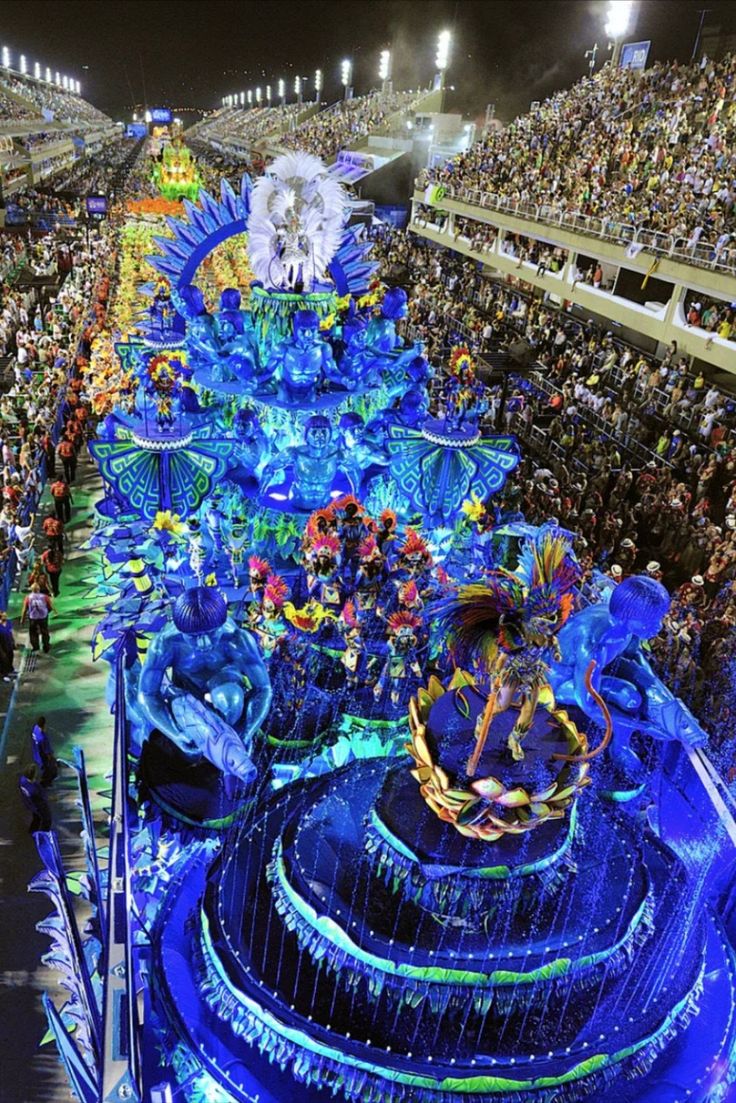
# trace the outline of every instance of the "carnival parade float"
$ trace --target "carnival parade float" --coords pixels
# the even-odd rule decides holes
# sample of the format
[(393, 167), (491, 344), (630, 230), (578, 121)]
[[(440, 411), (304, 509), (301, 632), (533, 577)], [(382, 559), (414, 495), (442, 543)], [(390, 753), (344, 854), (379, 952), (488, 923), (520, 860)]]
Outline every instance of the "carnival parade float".
[[(111, 663), (111, 702), (121, 720), (129, 772), (131, 942), (140, 958), (135, 979), (146, 1011), (145, 1078), (197, 1103), (341, 1099), (364, 1103), (414, 1103), (708, 1099), (733, 1046), (734, 958), (727, 931), (672, 829), (675, 801), (658, 771), (668, 749), (696, 745), (704, 733), (649, 667), (645, 642), (657, 633), (670, 599), (658, 582), (635, 576), (593, 600), (584, 591), (574, 536), (551, 523), (536, 530), (514, 515), (503, 488), (520, 457), (514, 438), (483, 433), (484, 392), (467, 349), (454, 350), (441, 409), (430, 405), (431, 369), (420, 348), (401, 336), (407, 296), (376, 280), (368, 239), (348, 223), (344, 190), (310, 154), (279, 157), (258, 180), (186, 201), (147, 259), (160, 276), (149, 281), (133, 332), (116, 344), (122, 384), (92, 447), (107, 489), (95, 535), (108, 603), (95, 638), (96, 654)], [(251, 286), (224, 287), (213, 309), (197, 279), (208, 255), (238, 237), (247, 249)], [(485, 509), (494, 524), (473, 523)]]

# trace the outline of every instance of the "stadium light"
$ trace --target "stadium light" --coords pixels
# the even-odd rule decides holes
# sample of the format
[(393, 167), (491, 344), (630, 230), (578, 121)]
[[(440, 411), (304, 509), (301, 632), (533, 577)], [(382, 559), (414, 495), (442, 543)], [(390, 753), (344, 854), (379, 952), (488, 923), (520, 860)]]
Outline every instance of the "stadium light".
[(27, 65), (26, 56), (23, 54), (21, 54), (19, 60), (19, 67), (21, 75), (26, 75), (27, 71)]
[(2, 46), (2, 66), (7, 69), (10, 68), (10, 62), (11, 62), (9, 50), (7, 46)]
[(62, 78), (62, 86), (65, 91), (69, 91), (69, 79), (65, 74)]
[(145, 112), (144, 119), (146, 123), (151, 123), (152, 120), (152, 116), (150, 110), (146, 110)]
[(256, 105), (260, 106), (262, 99), (262, 91), (260, 86), (258, 86), (255, 91)]
[(272, 96), (272, 92), (271, 85), (267, 83), (265, 90), (265, 95), (267, 103), (270, 107)]
[(383, 49), (380, 54), (378, 74), (379, 78), (385, 83), (391, 79), (391, 52), (387, 49)]
[(34, 78), (39, 81), (41, 72), (40, 65), (37, 61), (34, 64)]
[(448, 68), (451, 42), (451, 34), (449, 30), (443, 30), (438, 37), (435, 64), (438, 71), (443, 72)]
[(344, 59), (341, 64), (341, 83), (343, 84), (345, 91), (344, 96), (346, 100), (351, 98), (351, 88), (350, 88), (352, 77), (352, 63), (350, 59)]
[(251, 89), (250, 88), (247, 92), (247, 102), (249, 107), (252, 106), (253, 100), (253, 93)]
[(76, 91), (77, 95), (81, 95), (81, 84), (79, 80), (77, 80), (76, 83)]
[(605, 32), (612, 46), (612, 65), (617, 65), (620, 55), (622, 40), (631, 27), (634, 5), (633, 0), (609, 0), (606, 16)]
[(321, 69), (317, 69), (315, 72), (315, 100), (318, 104), (321, 100), (321, 94), (323, 86), (323, 74)]
[(59, 87), (61, 87), (62, 81), (61, 83), (61, 78), (60, 73), (56, 70), (55, 77), (55, 84)]
[(245, 92), (241, 91), (239, 95), (240, 103), (240, 105), (244, 107), (245, 105)]
[(281, 101), (282, 107), (285, 103), (285, 82), (283, 79), (279, 79), (278, 84), (278, 95)]
[(45, 70), (45, 79), (48, 84), (52, 83), (52, 74), (50, 68), (47, 66)]

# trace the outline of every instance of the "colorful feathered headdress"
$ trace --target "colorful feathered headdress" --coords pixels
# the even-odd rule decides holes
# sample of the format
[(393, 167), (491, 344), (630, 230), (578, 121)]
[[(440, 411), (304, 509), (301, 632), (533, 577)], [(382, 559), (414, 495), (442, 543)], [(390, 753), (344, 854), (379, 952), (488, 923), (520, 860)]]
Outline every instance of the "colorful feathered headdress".
[(352, 494), (348, 494), (332, 501), (331, 507), (335, 515), (339, 515), (345, 513), (349, 507), (353, 506), (358, 514), (361, 515), (364, 513), (364, 508), (361, 502)]
[(424, 540), (414, 528), (407, 528), (404, 543), (400, 549), (402, 557), (407, 557), (411, 555), (422, 555), (427, 561), (431, 561), (431, 555)]
[(359, 624), (354, 603), (351, 601), (347, 601), (343, 607), (340, 614), (340, 619), (345, 628), (355, 628), (359, 626)]
[(362, 540), (358, 548), (358, 552), (360, 560), (368, 560), (378, 553), (380, 555), (380, 550), (374, 536), (368, 536)]
[(392, 614), (388, 617), (387, 622), (389, 628), (392, 633), (396, 633), (404, 628), (417, 629), (422, 623), (421, 618), (408, 611), (400, 611)]
[(339, 539), (334, 533), (326, 533), (316, 536), (312, 543), (310, 551), (315, 558), (321, 553), (326, 551), (333, 559), (339, 555), (341, 546)]
[(333, 516), (329, 508), (315, 510), (308, 519), (305, 528), (305, 532), (308, 537), (314, 538), (321, 534), (321, 525), (329, 528), (333, 520)]
[(265, 579), (271, 574), (271, 568), (268, 562), (256, 555), (249, 556), (248, 564), (249, 572)]
[(567, 538), (556, 532), (546, 532), (526, 545), (516, 572), (498, 570), (490, 573), (485, 581), (460, 587), (457, 594), (438, 602), (433, 608), (433, 621), (446, 631), (456, 662), (462, 665), (480, 663), (489, 669), (494, 663), (499, 651), (516, 652), (530, 645), (538, 635), (550, 637), (564, 624), (571, 611), (574, 599), (574, 587), (582, 575)]
[(277, 609), (282, 607), (289, 593), (289, 588), (284, 579), (280, 575), (272, 574), (268, 576), (263, 595), (263, 600), (271, 602)]

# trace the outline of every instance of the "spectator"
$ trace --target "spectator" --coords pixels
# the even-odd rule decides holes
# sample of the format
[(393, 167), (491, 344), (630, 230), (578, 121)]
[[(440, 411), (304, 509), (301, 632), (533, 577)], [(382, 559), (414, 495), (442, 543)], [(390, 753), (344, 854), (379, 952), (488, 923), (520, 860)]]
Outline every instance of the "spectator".
[(38, 652), (40, 643), (45, 653), (50, 651), (50, 639), (48, 621), (49, 615), (53, 610), (53, 603), (51, 597), (41, 592), (40, 586), (36, 583), (32, 583), (29, 592), (24, 599), (21, 620), (22, 626), (28, 618), (30, 644), (33, 651)]

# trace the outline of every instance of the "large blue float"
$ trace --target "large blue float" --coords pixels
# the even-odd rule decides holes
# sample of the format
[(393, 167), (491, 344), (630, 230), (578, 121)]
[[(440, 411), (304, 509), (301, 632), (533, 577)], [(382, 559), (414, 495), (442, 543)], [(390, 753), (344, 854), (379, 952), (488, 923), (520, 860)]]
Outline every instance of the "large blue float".
[[(482, 435), (483, 395), (466, 361), (446, 386), (444, 407), (428, 415), (426, 361), (396, 333), (406, 297), (369, 298), (369, 244), (345, 224), (344, 196), (316, 159), (296, 153), (276, 161), (256, 184), (200, 198), (152, 260), (170, 280), (175, 314), (158, 306), (131, 356), (143, 384), (133, 408), (117, 411), (94, 450), (110, 492), (94, 542), (106, 552), (110, 610), (97, 631), (96, 651), (116, 662), (115, 706), (134, 762), (138, 815), (128, 839), (134, 939), (153, 980), (142, 1044), (145, 1083), (166, 1084), (194, 1103), (317, 1101), (329, 1094), (358, 1103), (559, 1103), (584, 1099), (652, 1102), (722, 1099), (731, 1075), (735, 971), (730, 931), (688, 855), (694, 847), (715, 869), (720, 852), (699, 823), (677, 818), (687, 783), (673, 758), (704, 739), (696, 721), (652, 672), (644, 651), (667, 606), (667, 593), (650, 580), (630, 578), (608, 600), (587, 605), (570, 534), (500, 515), (496, 527), (477, 532), (469, 519), (501, 489), (520, 457), (513, 439)], [(198, 266), (219, 241), (247, 231), (256, 281), (246, 310), (238, 288), (223, 293), (218, 313), (208, 314), (195, 282)], [(168, 355), (168, 381), (151, 385), (151, 353)]]

